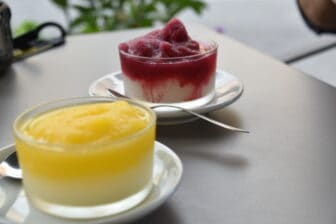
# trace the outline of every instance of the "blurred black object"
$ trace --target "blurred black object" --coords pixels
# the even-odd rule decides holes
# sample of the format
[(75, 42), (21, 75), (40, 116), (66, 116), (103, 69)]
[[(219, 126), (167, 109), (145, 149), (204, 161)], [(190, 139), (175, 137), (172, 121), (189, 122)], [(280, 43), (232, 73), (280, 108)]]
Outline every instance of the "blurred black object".
[[(13, 39), (14, 56), (13, 60), (16, 61), (21, 60), (28, 57), (42, 52), (51, 48), (59, 46), (65, 43), (66, 32), (61, 25), (53, 22), (47, 22), (40, 25), (33, 30), (27, 33), (17, 37)], [(46, 28), (51, 28), (49, 27), (53, 27), (59, 30), (60, 36), (45, 40), (43, 39), (39, 39), (39, 35), (42, 31), (42, 30)]]
[[(316, 25), (306, 16), (305, 11), (300, 3), (300, 1), (298, 0), (296, 0), (296, 3), (302, 18), (303, 18), (303, 20), (308, 27), (316, 33), (318, 34), (322, 34), (327, 33), (336, 34), (336, 29), (329, 29), (323, 28), (317, 25)], [(319, 9), (323, 9), (322, 10), (320, 13), (322, 12), (323, 15), (331, 13), (327, 11), (326, 11), (324, 7), (318, 7)], [(331, 2), (330, 1), (331, 7), (333, 7), (333, 3)], [(330, 9), (330, 6), (327, 8)], [(313, 3), (312, 1), (311, 4)], [(322, 5), (321, 2), (320, 4)], [(318, 4), (318, 1), (317, 2)]]
[[(0, 73), (7, 69), (11, 64), (13, 62), (24, 59), (31, 56), (42, 52), (54, 47), (59, 46), (65, 43), (66, 32), (62, 26), (56, 23), (52, 22), (47, 22), (41, 24), (33, 30), (28, 32), (13, 39), (10, 27), (11, 12), (7, 4), (0, 1)], [(59, 32), (59, 36), (48, 39), (40, 39), (39, 35), (43, 29), (47, 28), (52, 27), (56, 28)]]
[(9, 66), (12, 62), (13, 56), (13, 49), (12, 36), (10, 27), (10, 23), (11, 13), (9, 8), (5, 3), (1, 2), (0, 3), (0, 72), (1, 72), (8, 68)]

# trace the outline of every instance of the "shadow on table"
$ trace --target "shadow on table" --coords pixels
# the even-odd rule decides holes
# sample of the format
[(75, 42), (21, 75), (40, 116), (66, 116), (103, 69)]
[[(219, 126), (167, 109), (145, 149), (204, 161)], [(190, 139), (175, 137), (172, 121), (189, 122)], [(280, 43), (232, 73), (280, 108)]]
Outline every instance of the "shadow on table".
[[(175, 125), (168, 125), (166, 126), (162, 125), (158, 126), (158, 137), (170, 138), (179, 139), (177, 138), (190, 139), (196, 139), (202, 138), (200, 139), (219, 138), (228, 138), (236, 135), (240, 135), (242, 133), (236, 133), (232, 131), (227, 130), (212, 124), (206, 121), (200, 119), (192, 122)], [(208, 116), (222, 122), (232, 126), (238, 127), (242, 127), (242, 121), (237, 112), (233, 110), (229, 109), (223, 109), (206, 115)]]
[(12, 88), (13, 82), (14, 84), (15, 76), (16, 74), (14, 69), (12, 68), (10, 68), (4, 72), (0, 73), (0, 92), (7, 91)]
[[(245, 169), (248, 165), (248, 159), (242, 155), (229, 150), (231, 145), (236, 143), (235, 138), (243, 136), (248, 136), (248, 134), (238, 133), (226, 130), (201, 120), (196, 121), (184, 124), (169, 126), (158, 126), (158, 140), (170, 147), (179, 155), (183, 158), (201, 161), (206, 161), (230, 168), (235, 169)], [(242, 127), (242, 120), (239, 116), (239, 113), (231, 109), (225, 108), (212, 113), (209, 116), (219, 121), (224, 122), (230, 125), (238, 127)]]
[[(7, 70), (0, 73), (0, 92), (4, 92), (17, 91), (16, 87), (17, 83), (16, 78), (17, 80), (17, 73), (13, 67), (14, 66), (10, 67)], [(30, 63), (22, 62), (20, 67), (24, 67), (26, 71), (30, 71), (30, 73), (35, 75), (39, 75), (41, 74), (40, 67), (34, 64)], [(26, 73), (21, 75), (25, 75), (26, 77)]]
[(249, 164), (248, 159), (243, 156), (243, 155), (226, 152), (204, 151), (192, 151), (188, 150), (190, 151), (184, 151), (182, 155), (187, 156), (192, 158), (196, 158), (200, 160), (206, 160), (210, 162), (218, 164), (218, 165), (233, 169), (243, 169), (247, 168)]
[(160, 223), (161, 224), (165, 224), (182, 223), (177, 214), (178, 214), (172, 206), (170, 206), (169, 202), (168, 202), (152, 213), (141, 219), (131, 224), (152, 224), (150, 223), (156, 224)]

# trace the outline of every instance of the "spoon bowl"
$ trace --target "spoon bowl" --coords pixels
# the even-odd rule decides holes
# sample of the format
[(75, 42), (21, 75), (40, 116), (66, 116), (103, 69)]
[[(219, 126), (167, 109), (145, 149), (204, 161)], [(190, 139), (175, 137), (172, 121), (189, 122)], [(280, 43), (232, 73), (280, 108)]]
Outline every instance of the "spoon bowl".
[(0, 176), (5, 177), (9, 177), (15, 179), (22, 179), (22, 172), (19, 166), (16, 151), (13, 151), (5, 157), (0, 164)]

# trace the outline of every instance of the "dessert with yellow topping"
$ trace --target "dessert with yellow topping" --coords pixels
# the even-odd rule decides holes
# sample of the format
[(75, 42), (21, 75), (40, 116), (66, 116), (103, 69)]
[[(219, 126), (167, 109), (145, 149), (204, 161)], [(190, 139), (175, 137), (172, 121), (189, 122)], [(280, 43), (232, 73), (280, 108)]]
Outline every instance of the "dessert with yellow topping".
[(19, 161), (23, 171), (24, 185), (29, 196), (38, 207), (45, 205), (60, 205), (68, 207), (102, 206), (115, 203), (123, 203), (124, 199), (131, 197), (140, 198), (136, 204), (143, 200), (150, 190), (153, 164), (153, 147), (155, 136), (155, 114), (147, 108), (124, 101), (104, 102), (91, 102), (55, 108), (29, 117), (24, 114), (17, 119), (14, 126), (16, 137), (16, 146), (18, 150)]

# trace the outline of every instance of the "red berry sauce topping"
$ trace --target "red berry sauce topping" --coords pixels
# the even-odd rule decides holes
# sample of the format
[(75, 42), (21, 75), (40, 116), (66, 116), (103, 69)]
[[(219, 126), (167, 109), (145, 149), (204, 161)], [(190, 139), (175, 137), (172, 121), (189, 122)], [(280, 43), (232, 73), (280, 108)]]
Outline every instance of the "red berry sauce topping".
[(140, 82), (144, 92), (144, 97), (150, 101), (155, 102), (160, 102), (161, 96), (155, 96), (155, 88), (165, 85), (166, 81), (173, 80), (177, 80), (181, 88), (188, 85), (193, 87), (193, 93), (187, 99), (183, 99), (183, 101), (196, 99), (202, 96), (202, 88), (207, 85), (215, 73), (216, 63), (216, 47), (203, 44), (191, 39), (188, 34), (183, 24), (177, 19), (171, 19), (163, 29), (155, 30), (143, 36), (127, 42), (122, 43), (119, 45), (122, 73), (132, 80)]

